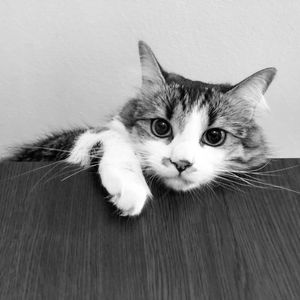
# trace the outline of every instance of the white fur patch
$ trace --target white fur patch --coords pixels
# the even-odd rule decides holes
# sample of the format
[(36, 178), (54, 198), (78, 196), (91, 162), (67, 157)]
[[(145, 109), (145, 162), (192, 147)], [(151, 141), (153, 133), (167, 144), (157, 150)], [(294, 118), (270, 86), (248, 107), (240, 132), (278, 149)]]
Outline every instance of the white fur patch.
[(82, 166), (88, 166), (90, 162), (90, 152), (93, 146), (99, 142), (103, 143), (105, 141), (109, 141), (110, 136), (119, 138), (123, 143), (125, 139), (130, 144), (129, 136), (123, 124), (118, 120), (114, 118), (108, 125), (109, 130), (102, 131), (96, 132), (89, 130), (80, 135), (76, 141), (75, 145), (72, 150), (70, 155), (67, 159), (67, 162), (75, 164), (79, 164)]
[(183, 131), (175, 136), (171, 144), (172, 149), (170, 157), (173, 162), (181, 160), (186, 160), (194, 164), (196, 154), (199, 146), (199, 142), (201, 134), (207, 126), (208, 120), (207, 113), (207, 109), (204, 108), (200, 110), (197, 106), (190, 114), (183, 130)]
[(92, 148), (95, 144), (101, 140), (101, 131), (100, 133), (96, 133), (89, 130), (84, 133), (80, 135), (75, 144), (75, 145), (72, 150), (70, 155), (67, 159), (67, 162), (75, 164), (79, 164), (82, 166), (88, 166), (90, 162), (90, 156), (89, 154)]
[(67, 161), (85, 166), (89, 165), (90, 161), (89, 152), (96, 143), (101, 142), (103, 155), (99, 165), (99, 172), (101, 179), (103, 185), (111, 196), (111, 202), (120, 210), (122, 215), (129, 215), (131, 216), (140, 214), (148, 198), (151, 198), (151, 193), (143, 175), (140, 164), (131, 145), (131, 141), (127, 131), (124, 126), (119, 120), (115, 119), (107, 125), (109, 129), (98, 133), (88, 131), (82, 134), (78, 139)]

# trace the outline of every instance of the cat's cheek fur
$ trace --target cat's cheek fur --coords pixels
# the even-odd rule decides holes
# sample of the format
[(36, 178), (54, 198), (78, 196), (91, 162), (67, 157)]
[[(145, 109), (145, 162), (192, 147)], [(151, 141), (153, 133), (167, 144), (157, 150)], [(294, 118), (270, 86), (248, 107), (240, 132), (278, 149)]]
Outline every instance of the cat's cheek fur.
[(170, 147), (166, 144), (160, 140), (149, 140), (143, 142), (136, 145), (136, 151), (140, 159), (143, 168), (146, 173), (150, 175), (157, 174), (160, 178), (169, 177), (175, 177), (178, 173), (174, 166), (170, 166), (168, 167), (162, 164), (162, 159), (170, 157)]
[(225, 171), (225, 162), (227, 151), (221, 147), (213, 147), (206, 145), (201, 145), (198, 149), (195, 161), (195, 167), (197, 171), (191, 174), (197, 180), (199, 184), (205, 184), (209, 182), (215, 178), (219, 174)]

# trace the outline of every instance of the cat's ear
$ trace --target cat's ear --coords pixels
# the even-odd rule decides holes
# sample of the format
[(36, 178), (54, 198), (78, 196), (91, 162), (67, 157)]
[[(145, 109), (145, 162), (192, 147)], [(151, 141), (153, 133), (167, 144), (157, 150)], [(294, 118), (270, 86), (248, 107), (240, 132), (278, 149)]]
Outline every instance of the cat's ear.
[(241, 104), (244, 102), (245, 105), (249, 105), (255, 107), (259, 106), (263, 108), (267, 108), (268, 107), (263, 96), (273, 79), (277, 71), (275, 68), (266, 68), (255, 73), (242, 81), (235, 86), (226, 93), (231, 99), (235, 99)]
[(161, 86), (165, 84), (165, 80), (163, 75), (163, 71), (150, 47), (144, 42), (140, 40), (138, 44), (139, 48), (139, 53), (141, 65), (142, 73), (142, 88), (156, 88)]

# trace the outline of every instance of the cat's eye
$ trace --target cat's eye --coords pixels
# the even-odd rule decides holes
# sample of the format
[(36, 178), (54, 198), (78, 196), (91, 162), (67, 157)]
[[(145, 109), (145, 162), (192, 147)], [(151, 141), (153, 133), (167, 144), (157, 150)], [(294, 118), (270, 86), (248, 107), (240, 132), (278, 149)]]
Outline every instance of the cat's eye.
[(210, 128), (212, 129), (208, 129), (203, 135), (202, 138), (202, 142), (210, 146), (211, 146), (215, 147), (220, 146), (225, 142), (226, 136), (226, 132), (223, 130), (219, 128)]
[(154, 135), (158, 137), (163, 138), (170, 136), (172, 132), (170, 123), (167, 121), (161, 118), (157, 118), (159, 119), (153, 119), (151, 123), (151, 130)]

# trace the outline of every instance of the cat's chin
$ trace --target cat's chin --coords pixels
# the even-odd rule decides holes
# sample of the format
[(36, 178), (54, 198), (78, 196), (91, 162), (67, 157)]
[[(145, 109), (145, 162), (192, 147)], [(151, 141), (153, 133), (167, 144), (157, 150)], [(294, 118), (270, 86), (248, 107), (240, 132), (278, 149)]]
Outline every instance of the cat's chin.
[(181, 177), (177, 176), (176, 177), (172, 177), (164, 178), (163, 180), (166, 186), (176, 191), (187, 191), (199, 187), (199, 184), (196, 183), (185, 179)]

